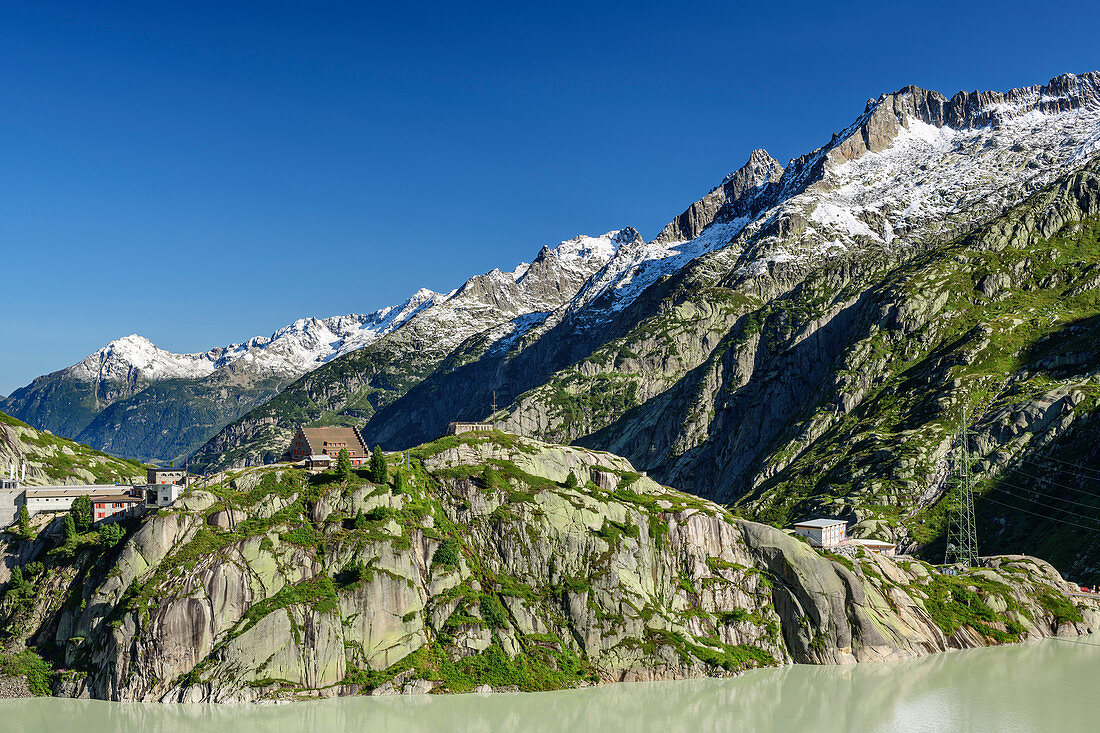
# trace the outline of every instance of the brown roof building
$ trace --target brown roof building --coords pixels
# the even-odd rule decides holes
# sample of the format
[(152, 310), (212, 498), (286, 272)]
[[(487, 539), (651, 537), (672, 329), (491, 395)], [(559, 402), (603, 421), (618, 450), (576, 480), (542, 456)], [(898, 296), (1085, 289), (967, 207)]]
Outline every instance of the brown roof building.
[(316, 456), (338, 457), (340, 450), (347, 450), (353, 466), (365, 465), (369, 459), (369, 452), (358, 430), (352, 427), (299, 427), (285, 455), (286, 459), (293, 461), (308, 460)]

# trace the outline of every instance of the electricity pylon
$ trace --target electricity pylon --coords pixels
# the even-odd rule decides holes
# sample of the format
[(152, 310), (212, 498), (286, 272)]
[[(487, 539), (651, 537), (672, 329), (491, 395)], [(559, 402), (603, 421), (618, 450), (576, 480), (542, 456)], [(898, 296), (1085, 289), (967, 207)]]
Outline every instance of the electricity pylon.
[(948, 519), (945, 560), (947, 564), (960, 563), (968, 567), (976, 566), (978, 559), (977, 529), (974, 514), (972, 479), (969, 451), (969, 439), (973, 434), (967, 423), (965, 408), (955, 446), (958, 453), (953, 465), (954, 479), (951, 492), (952, 505)]

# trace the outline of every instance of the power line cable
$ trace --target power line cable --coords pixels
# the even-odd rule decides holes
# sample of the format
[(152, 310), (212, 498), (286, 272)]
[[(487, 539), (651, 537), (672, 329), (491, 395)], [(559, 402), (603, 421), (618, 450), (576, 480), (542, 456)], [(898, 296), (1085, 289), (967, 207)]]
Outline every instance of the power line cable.
[(1020, 471), (1019, 473), (1023, 476), (1043, 483), (1049, 485), (1092, 496), (1100, 497), (1100, 493), (1094, 492), (1065, 484), (1050, 479), (1044, 476), (1035, 475)]
[(1044, 519), (1050, 521), (1064, 524), (1092, 531), (1100, 531), (1100, 527), (1088, 526), (1060, 519), (1019, 507), (1004, 503), (988, 497), (982, 497), (985, 500), (1013, 510), (1033, 515)]
[[(1070, 491), (1091, 498), (1100, 500), (1100, 492), (1093, 492), (1085, 489), (1081, 489), (1056, 482), (1049, 481), (1042, 477), (1019, 472), (1006, 472), (998, 476), (991, 476), (981, 479), (982, 483), (993, 484), (1001, 482), (1016, 486), (1018, 488), (1031, 490), (1042, 493), (1048, 493), (1060, 490)], [(1014, 479), (1022, 479), (1018, 482)]]
[[(1000, 483), (1011, 487), (1020, 491), (1031, 492), (1038, 494), (1049, 500), (1061, 501), (1083, 507), (1087, 509), (1100, 511), (1100, 505), (1096, 504), (1088, 504), (1036, 491), (1030, 488), (1021, 486), (1005, 481), (1001, 481)], [(998, 490), (999, 486), (995, 485), (988, 490)]]
[(1043, 460), (1047, 460), (1063, 464), (1087, 471), (1095, 473), (1100, 477), (1100, 469), (1098, 469), (1057, 458), (1052, 456), (1047, 455), (1042, 457)]
[(1095, 468), (1077, 463), (1064, 460), (1048, 455), (1042, 455), (1034, 458), (1026, 455), (1022, 455), (1018, 459), (1035, 463), (1048, 461), (1065, 465), (1085, 471), (1100, 474), (1100, 469)]
[[(1095, 493), (1087, 490), (1074, 487), (1051, 480), (1046, 477), (1032, 475), (1018, 469), (1007, 474), (1018, 473), (1025, 477), (1064, 489), (1089, 496), (1100, 498), (1100, 493)], [(996, 478), (990, 478), (985, 480), (994, 481), (1003, 480), (1000, 476)]]
[[(1057, 506), (1043, 504), (1043, 500), (1048, 501), (1056, 500), (1057, 497), (1044, 496), (1036, 497), (1023, 495), (1015, 493), (1008, 488), (998, 487), (993, 487), (988, 491), (999, 491), (1005, 494), (1034, 503), (1043, 505), (1048, 509), (1064, 512), (1083, 519), (1100, 522), (1100, 518), (1095, 515), (1087, 515), (1069, 509), (1065, 509)], [(1084, 505), (1070, 500), (1065, 500), (1088, 509), (1096, 510), (1095, 506)], [(1012, 488), (1027, 492), (1031, 490), (1025, 488), (1009, 484)]]
[(1030, 463), (1036, 466), (1044, 468), (1050, 468), (1050, 466), (1046, 465), (1045, 461), (1054, 461), (1086, 471), (1096, 471), (1097, 475), (1093, 476), (1079, 473), (1063, 468), (1055, 469), (1061, 472), (1091, 480), (1100, 480), (1100, 471), (1075, 464), (1047, 457), (1040, 459), (1035, 459), (1024, 456), (1019, 456), (1014, 459), (1023, 462)]
[(991, 489), (991, 491), (998, 491), (1014, 498), (1042, 506), (1048, 510), (1059, 511), (1079, 519), (1096, 522), (1100, 525), (1100, 520), (1093, 516), (1085, 515), (1071, 510), (1044, 504), (1041, 500), (1013, 493), (1005, 489)]

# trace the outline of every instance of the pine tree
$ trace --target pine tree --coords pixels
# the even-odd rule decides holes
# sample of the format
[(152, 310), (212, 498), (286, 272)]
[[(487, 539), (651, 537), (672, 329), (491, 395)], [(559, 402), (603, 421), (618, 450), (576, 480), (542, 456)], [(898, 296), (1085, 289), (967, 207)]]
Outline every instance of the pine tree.
[(578, 484), (578, 480), (576, 476), (573, 471), (570, 471), (566, 479), (565, 484), (566, 488), (571, 489), (577, 488)]
[(75, 543), (76, 535), (76, 529), (72, 514), (68, 514), (64, 516), (63, 525), (63, 541), (65, 545), (70, 545)]
[(336, 468), (337, 475), (344, 481), (349, 481), (351, 477), (351, 473), (352, 467), (349, 454), (347, 449), (341, 449), (338, 454)]
[(405, 492), (406, 481), (404, 472), (399, 469), (395, 475), (393, 494), (401, 494)]
[(92, 505), (89, 497), (85, 495), (76, 497), (70, 509), (70, 513), (73, 517), (76, 530), (80, 532), (86, 532), (91, 528), (92, 522)]
[(379, 445), (374, 447), (372, 454), (370, 468), (371, 481), (376, 484), (385, 484), (388, 479), (388, 473), (386, 459)]
[(21, 505), (18, 516), (18, 523), (19, 533), (26, 538), (30, 538), (31, 534), (30, 520), (28, 511), (25, 505)]

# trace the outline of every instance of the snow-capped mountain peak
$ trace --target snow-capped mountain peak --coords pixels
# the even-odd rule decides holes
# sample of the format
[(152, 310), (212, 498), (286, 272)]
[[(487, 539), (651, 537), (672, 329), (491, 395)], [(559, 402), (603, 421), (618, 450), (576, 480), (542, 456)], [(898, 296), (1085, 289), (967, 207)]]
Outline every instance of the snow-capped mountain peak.
[(912, 85), (869, 101), (863, 114), (827, 144), (782, 166), (762, 149), (753, 150), (747, 162), (667, 225), (653, 241), (631, 248), (621, 248), (582, 290), (570, 308), (589, 322), (602, 320), (609, 311), (621, 310), (653, 282), (705, 254), (720, 251), (747, 262), (739, 270), (745, 276), (759, 275), (773, 262), (813, 262), (869, 246), (896, 246), (949, 235), (990, 217), (1100, 152), (1100, 72), (1055, 77), (1046, 85), (999, 92), (961, 92), (950, 98)]
[(216, 351), (199, 354), (176, 354), (160, 349), (147, 339), (135, 333), (113, 341), (68, 369), (72, 376), (88, 381), (128, 381), (137, 373), (156, 375), (157, 379), (201, 377), (215, 370), (215, 362), (219, 355)]
[(783, 167), (763, 149), (754, 149), (750, 154), (748, 161), (740, 168), (728, 174), (722, 182), (723, 186), (732, 183), (738, 183), (742, 190), (761, 186), (783, 171)]
[(605, 261), (610, 260), (620, 245), (629, 243), (635, 240), (638, 232), (630, 228), (623, 230), (611, 231), (597, 237), (582, 235), (561, 243), (555, 250), (560, 260), (585, 260), (593, 258), (599, 258)]
[(478, 330), (533, 313), (545, 313), (568, 301), (585, 280), (606, 263), (622, 243), (641, 239), (633, 229), (611, 231), (598, 237), (580, 236), (553, 247), (544, 247), (533, 263), (522, 262), (511, 273), (495, 269), (471, 279), (458, 288), (444, 295), (422, 287), (403, 302), (365, 315), (353, 314), (324, 318), (302, 317), (266, 336), (259, 336), (202, 353), (178, 354), (159, 348), (146, 338), (135, 334), (116, 340), (64, 371), (66, 375), (85, 381), (153, 382), (175, 378), (200, 378), (235, 363), (261, 376), (296, 377), (340, 356), (366, 347), (388, 334), (416, 321), (431, 333), (439, 345), (454, 345)]
[(823, 146), (782, 166), (763, 149), (752, 150), (746, 162), (648, 242), (630, 227), (596, 236), (580, 236), (542, 249), (532, 262), (475, 276), (447, 294), (421, 289), (401, 303), (368, 314), (299, 319), (269, 335), (199, 353), (174, 354), (135, 334), (116, 340), (64, 372), (85, 381), (146, 381), (203, 377), (235, 363), (257, 374), (294, 378), (335, 358), (370, 345), (393, 332), (409, 328), (434, 349), (452, 348), (476, 333), (514, 337), (520, 332), (576, 313), (582, 322), (596, 322), (630, 304), (647, 287), (697, 258), (714, 253), (736, 258), (740, 275), (754, 278), (774, 263), (813, 263), (869, 247), (903, 247), (951, 235), (990, 217), (1100, 152), (1100, 72), (1056, 77), (1047, 84), (1000, 92), (961, 92), (951, 97), (912, 86), (872, 99), (853, 123)]
[(946, 237), (993, 216), (1100, 152), (1100, 72), (1056, 77), (1047, 84), (1000, 92), (960, 92), (951, 98), (912, 85), (870, 101), (864, 113), (826, 145), (790, 162), (768, 196), (770, 203), (745, 228), (738, 238), (749, 262), (741, 270), (746, 275), (760, 274), (771, 262), (810, 262), (842, 253), (874, 246), (899, 246)]

